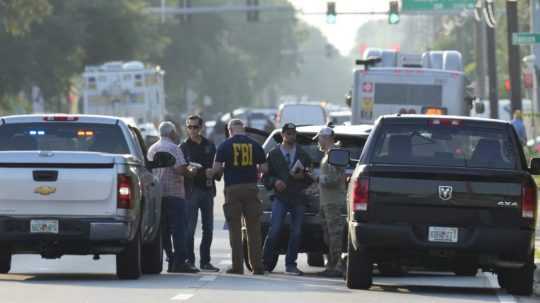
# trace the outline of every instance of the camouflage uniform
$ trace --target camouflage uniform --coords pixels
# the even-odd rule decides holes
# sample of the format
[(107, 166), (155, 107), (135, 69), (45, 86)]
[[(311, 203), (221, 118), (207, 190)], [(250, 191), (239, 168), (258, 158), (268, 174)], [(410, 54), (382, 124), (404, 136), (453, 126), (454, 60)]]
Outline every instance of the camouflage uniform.
[(328, 163), (328, 154), (326, 153), (321, 162), (320, 169), (319, 185), (320, 197), (320, 211), (325, 240), (329, 250), (328, 257), (328, 261), (326, 267), (327, 270), (340, 270), (339, 264), (340, 264), (342, 249), (343, 232), (345, 225), (345, 220), (342, 215), (346, 202), (346, 185), (344, 181), (345, 169), (340, 167), (334, 166)]

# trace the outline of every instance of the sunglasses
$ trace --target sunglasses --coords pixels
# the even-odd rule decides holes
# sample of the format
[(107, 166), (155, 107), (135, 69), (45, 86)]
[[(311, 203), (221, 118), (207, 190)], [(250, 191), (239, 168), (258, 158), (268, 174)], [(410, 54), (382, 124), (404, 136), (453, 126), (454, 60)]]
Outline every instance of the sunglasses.
[(200, 126), (196, 125), (190, 125), (186, 127), (189, 129), (200, 129)]

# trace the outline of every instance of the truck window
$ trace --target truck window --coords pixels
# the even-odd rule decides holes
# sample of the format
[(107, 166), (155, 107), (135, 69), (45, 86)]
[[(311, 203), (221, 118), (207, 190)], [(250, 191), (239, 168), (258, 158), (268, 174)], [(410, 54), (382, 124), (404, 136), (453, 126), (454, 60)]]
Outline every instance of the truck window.
[(33, 150), (56, 151), (86, 151), (116, 154), (128, 154), (130, 153), (127, 143), (121, 130), (117, 125), (110, 125), (86, 123), (54, 122), (46, 122), (42, 123), (27, 123), (7, 124), (0, 126), (0, 151), (29, 151)]
[(438, 106), (442, 106), (442, 86), (440, 85), (401, 84), (394, 83), (375, 83), (375, 104), (401, 105), (405, 105), (426, 106), (424, 105)]
[(386, 164), (429, 166), (440, 166), (499, 169), (515, 169), (519, 166), (517, 149), (514, 145), (508, 132), (503, 129), (460, 126), (399, 125), (386, 125), (377, 141), (377, 147), (373, 156), (373, 163)]

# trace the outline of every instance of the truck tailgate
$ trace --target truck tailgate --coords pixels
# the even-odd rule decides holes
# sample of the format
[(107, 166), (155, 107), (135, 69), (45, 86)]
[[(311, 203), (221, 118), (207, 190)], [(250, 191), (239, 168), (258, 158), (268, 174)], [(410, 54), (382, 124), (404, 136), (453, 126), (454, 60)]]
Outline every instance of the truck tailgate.
[(522, 184), (527, 180), (524, 174), (507, 171), (500, 171), (494, 172), (486, 169), (464, 170), (446, 168), (439, 170), (432, 167), (427, 168), (390, 166), (380, 166), (370, 171), (370, 201), (368, 218), (383, 223), (402, 223), (426, 225), (431, 224), (467, 227), (485, 226), (494, 227), (517, 227), (522, 223), (521, 212), (521, 207)]
[(0, 192), (0, 215), (47, 216), (109, 216), (116, 214), (116, 190), (117, 174), (115, 168), (115, 156), (106, 154), (79, 152), (0, 152), (0, 182), (3, 186)]

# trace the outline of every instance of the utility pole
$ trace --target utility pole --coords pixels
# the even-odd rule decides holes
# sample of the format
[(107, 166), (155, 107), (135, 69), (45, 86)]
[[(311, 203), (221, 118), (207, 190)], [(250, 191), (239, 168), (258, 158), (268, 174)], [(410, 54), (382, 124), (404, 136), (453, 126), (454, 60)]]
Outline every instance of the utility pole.
[(488, 66), (489, 82), (489, 89), (490, 111), (490, 118), (498, 119), (499, 115), (498, 110), (498, 97), (499, 99), (498, 90), (497, 63), (496, 56), (496, 44), (495, 29), (486, 24), (487, 55)]
[[(538, 112), (540, 108), (540, 48), (540, 44), (532, 44), (532, 53), (534, 56), (534, 65), (533, 69), (534, 83), (533, 89), (536, 93), (532, 96), (536, 96), (536, 100), (533, 100), (532, 108), (534, 113)], [(540, 33), (540, 0), (530, 0), (531, 16), (531, 32)]]
[(518, 45), (513, 45), (512, 37), (513, 33), (519, 32), (518, 25), (518, 5), (517, 0), (507, 0), (506, 3), (507, 27), (508, 41), (508, 49), (509, 55), (508, 59), (509, 69), (509, 74), (511, 86), (511, 107), (512, 113), (516, 110), (522, 110), (521, 87), (521, 61), (519, 47)]
[(486, 61), (486, 28), (481, 20), (474, 23), (475, 27), (475, 50), (476, 72), (477, 82), (475, 95), (481, 100), (486, 98), (486, 69), (487, 65)]

